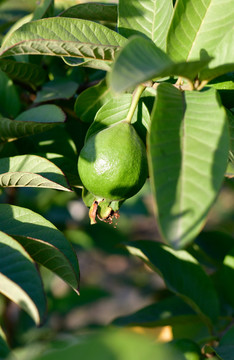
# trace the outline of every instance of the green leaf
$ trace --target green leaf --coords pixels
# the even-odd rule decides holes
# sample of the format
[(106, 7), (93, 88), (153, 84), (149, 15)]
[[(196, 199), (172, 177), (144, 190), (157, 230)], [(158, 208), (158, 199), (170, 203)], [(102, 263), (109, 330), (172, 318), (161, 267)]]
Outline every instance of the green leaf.
[[(12, 25), (3, 38), (1, 42), (2, 43), (7, 40), (10, 35), (20, 27), (24, 24), (31, 21), (33, 17), (33, 14), (28, 14), (24, 16), (22, 16), (18, 19), (17, 17), (15, 20), (11, 25)], [(0, 18), (0, 22), (1, 24), (1, 20)]]
[(60, 14), (61, 17), (68, 17), (94, 21), (103, 21), (115, 23), (117, 22), (117, 8), (116, 4), (91, 3), (85, 3), (81, 4), (75, 5), (69, 8)]
[(233, 246), (234, 248), (234, 240), (232, 236), (227, 234), (220, 231), (202, 231), (196, 239), (195, 242), (197, 248), (197, 244), (201, 250), (211, 259), (217, 263), (217, 265), (218, 265), (222, 264), (226, 254), (230, 251)]
[(151, 87), (146, 87), (141, 97), (140, 101), (143, 101), (149, 111), (150, 115), (151, 114), (154, 103), (156, 97), (156, 93), (157, 93), (155, 88)]
[(65, 120), (65, 115), (64, 113), (58, 106), (54, 105), (42, 105), (30, 109), (23, 112), (19, 115), (16, 117), (15, 121), (33, 122), (46, 123), (63, 123)]
[(173, 12), (173, 6), (171, 0), (147, 0), (149, 1), (141, 0), (137, 1), (133, 0), (119, 0), (119, 14), (118, 23), (119, 33), (124, 36), (129, 37), (133, 35), (142, 35), (146, 36), (154, 42), (157, 46), (163, 50), (166, 50), (166, 39), (170, 24)]
[(218, 272), (218, 277), (219, 283), (222, 289), (222, 294), (226, 301), (233, 307), (234, 307), (234, 291), (233, 287), (234, 277), (234, 246), (226, 255), (219, 273)]
[(214, 59), (210, 62), (208, 67), (202, 70), (199, 76), (200, 80), (206, 80), (210, 81), (210, 80), (223, 74), (229, 73), (234, 71), (234, 63), (233, 59), (234, 47), (234, 26), (233, 28), (228, 30), (228, 31), (215, 48), (213, 55)]
[(49, 17), (53, 15), (54, 1), (55, 0), (41, 0), (39, 4), (37, 4), (37, 6), (33, 14), (33, 16), (32, 20), (36, 20), (41, 19), (47, 17)]
[(219, 346), (218, 348), (214, 349), (216, 354), (222, 360), (233, 360), (234, 346), (232, 345), (227, 345), (225, 346)]
[(229, 161), (226, 171), (226, 172), (225, 176), (229, 178), (233, 178), (234, 176), (234, 160), (232, 160), (232, 162)]
[(70, 191), (70, 187), (62, 171), (50, 161), (46, 159), (39, 156), (31, 155), (21, 155), (7, 158), (0, 158), (0, 187), (28, 187), (49, 188), (53, 189), (66, 191)]
[[(55, 245), (46, 241), (41, 240), (24, 236), (18, 236), (14, 235), (14, 237), (25, 249), (28, 252), (35, 262), (45, 267), (54, 273), (70, 286), (71, 286), (76, 293), (79, 294), (79, 284), (78, 267), (77, 263), (77, 275), (73, 268), (69, 258), (63, 253), (62, 242), (60, 245), (60, 249), (57, 244)], [(65, 249), (69, 247), (68, 246), (64, 246)], [(64, 241), (68, 242), (64, 237)]]
[(62, 58), (63, 60), (67, 65), (75, 67), (76, 66), (85, 67), (89, 67), (95, 69), (106, 71), (110, 71), (111, 67), (111, 62), (109, 61), (96, 60), (92, 60), (85, 58), (64, 57), (63, 57)]
[(6, 118), (0, 118), (0, 138), (3, 140), (19, 138), (25, 136), (37, 134), (50, 129), (56, 125), (65, 122), (65, 114), (60, 108), (55, 105), (42, 105), (37, 107), (27, 110), (21, 113), (15, 120), (11, 120)]
[(211, 353), (215, 352), (217, 356), (218, 354), (219, 359), (224, 360), (231, 360), (233, 359), (234, 349), (234, 326), (232, 325), (227, 331), (221, 339), (218, 347), (214, 348), (210, 346), (206, 346), (205, 348), (205, 352), (210, 353)]
[(46, 158), (55, 164), (58, 168), (62, 170), (68, 180), (69, 184), (73, 187), (78, 187), (82, 188), (83, 187), (78, 172), (77, 162), (77, 158), (74, 159), (69, 157), (58, 154), (50, 153), (42, 154), (42, 156)]
[[(231, 72), (218, 77), (207, 84), (206, 87), (212, 87), (218, 90), (234, 90), (234, 72)], [(232, 105), (234, 105), (233, 103), (232, 101)], [(232, 93), (232, 91), (229, 92)], [(233, 100), (233, 97), (232, 98)]]
[[(202, 321), (198, 321), (200, 322), (189, 322), (185, 324), (181, 325), (180, 324), (176, 325), (173, 326), (173, 338), (176, 339), (186, 339), (195, 340), (199, 342), (201, 341), (201, 346), (205, 343), (207, 338), (210, 338), (210, 332), (209, 330)], [(200, 357), (199, 360), (201, 360)]]
[(43, 85), (40, 91), (38, 91), (36, 98), (33, 103), (39, 103), (44, 102), (61, 99), (69, 99), (73, 97), (76, 92), (78, 88), (78, 84), (75, 82), (65, 78), (59, 78), (46, 83)]
[(78, 96), (76, 100), (74, 109), (78, 117), (83, 121), (89, 123), (93, 122), (95, 116), (97, 112), (107, 101), (111, 99), (112, 96), (110, 90), (107, 86), (105, 80), (104, 80), (100, 82), (100, 83), (85, 90)]
[(210, 87), (217, 89), (221, 99), (223, 106), (227, 108), (228, 109), (232, 109), (234, 106), (234, 101), (233, 103), (234, 95), (234, 72), (230, 73), (224, 74), (214, 79), (210, 82), (206, 84), (206, 81), (202, 81), (200, 85), (198, 86), (203, 87), (201, 86), (205, 85), (204, 89), (205, 90)]
[(4, 72), (0, 69), (0, 115), (8, 117), (15, 117), (19, 113), (21, 106), (19, 96), (17, 92), (16, 88), (13, 83)]
[(0, 56), (20, 55), (25, 54), (61, 56), (68, 56), (78, 58), (83, 58), (100, 60), (110, 62), (114, 60), (115, 54), (126, 41), (124, 37), (100, 24), (86, 20), (57, 17), (33, 21), (24, 25), (13, 33), (2, 45)]
[(2, 7), (1, 5), (0, 18), (0, 32), (2, 33), (6, 31), (11, 31), (11, 30), (14, 26), (20, 19), (25, 18), (28, 13), (28, 11), (33, 10), (33, 8), (27, 10), (21, 7), (22, 1), (20, 5), (19, 1), (16, 5), (16, 0), (15, 3), (11, 0), (12, 1), (7, 1)]
[(220, 344), (221, 346), (226, 345), (230, 345), (234, 346), (234, 325), (232, 325), (222, 337), (220, 341)]
[(55, 349), (40, 356), (33, 359), (34, 360), (62, 360), (65, 358), (72, 360), (77, 358), (77, 354), (79, 354), (79, 360), (116, 360), (133, 360), (151, 359), (180, 360), (185, 360), (184, 356), (175, 350), (170, 346), (166, 344), (160, 344), (153, 341), (148, 337), (128, 331), (117, 331), (112, 329), (108, 329), (104, 331), (95, 332), (94, 334), (86, 336), (84, 339), (77, 344), (73, 344), (63, 349)]
[(233, 360), (233, 352), (234, 350), (232, 346), (226, 346), (215, 348), (211, 346), (205, 344), (204, 349), (205, 354), (214, 354), (218, 356), (212, 357), (211, 356), (211, 360)]
[(30, 85), (34, 88), (40, 85), (45, 81), (46, 77), (46, 73), (44, 69), (40, 66), (39, 65), (21, 62), (19, 62), (9, 59), (1, 59), (0, 62), (0, 67), (7, 75), (9, 77), (14, 80), (16, 80)]
[(134, 38), (130, 39), (124, 48), (120, 51), (112, 68), (109, 78), (110, 84), (113, 90), (117, 92), (124, 91), (145, 81), (157, 78), (163, 78), (163, 77), (176, 75), (184, 77), (191, 80), (194, 80), (200, 70), (206, 65), (209, 60), (189, 62), (173, 63), (166, 53), (165, 53), (152, 42), (144, 38), (135, 36)]
[[(18, 139), (16, 143), (17, 147), (21, 154), (40, 154), (38, 155), (49, 153), (54, 153), (62, 155), (69, 158), (74, 161), (77, 161), (77, 154), (76, 147), (73, 141), (67, 131), (66, 127), (62, 123), (60, 126), (56, 126), (47, 131), (37, 134), (20, 139)], [(7, 157), (7, 153), (4, 157)]]
[(46, 310), (46, 306), (44, 294), (40, 277), (32, 261), (29, 256), (20, 244), (12, 238), (0, 231), (0, 248), (1, 252), (0, 271), (0, 292), (2, 293), (16, 303), (30, 315), (38, 325), (43, 320)]
[(169, 325), (172, 326), (175, 324), (181, 324), (189, 322), (193, 322), (197, 320), (197, 316), (191, 308), (185, 304), (179, 297), (173, 296), (169, 297), (151, 305), (145, 307), (130, 315), (124, 316), (118, 318), (113, 321), (113, 325), (120, 326), (137, 326), (150, 327), (165, 326)]
[(189, 244), (197, 235), (204, 224), (207, 215), (216, 198), (224, 177), (227, 165), (229, 146), (229, 137), (226, 113), (214, 88), (204, 92), (188, 91), (183, 93), (170, 84), (160, 84), (158, 88), (156, 102), (152, 112), (151, 127), (149, 139), (149, 163), (152, 187), (156, 198), (159, 222), (163, 236), (167, 242), (177, 249)]
[(233, 25), (234, 9), (232, 0), (226, 0), (225, 4), (217, 0), (198, 0), (195, 2), (192, 0), (178, 0), (174, 13), (168, 36), (168, 55), (175, 61), (181, 61), (196, 60), (208, 56), (213, 57), (217, 47), (221, 41), (231, 29)]
[(9, 354), (10, 354), (10, 350), (7, 342), (6, 337), (1, 327), (0, 328), (0, 360), (2, 360), (6, 359)]
[(66, 65), (75, 67), (76, 66), (83, 66), (91, 60), (87, 60), (83, 58), (79, 58), (67, 57), (62, 57), (62, 59), (65, 63)]
[(36, 261), (54, 272), (66, 282), (67, 282), (76, 292), (79, 286), (79, 268), (76, 255), (70, 244), (59, 230), (51, 223), (38, 214), (28, 209), (16, 206), (5, 204), (0, 204), (0, 229), (10, 235), (17, 238), (25, 248), (32, 258)]
[[(126, 119), (131, 105), (132, 99), (132, 94), (124, 94), (115, 98), (111, 98), (107, 103), (103, 105), (97, 113), (93, 123), (92, 123), (87, 132), (85, 141), (87, 141), (89, 137), (111, 125), (118, 122)], [(147, 129), (149, 131), (150, 121), (150, 117), (147, 108), (143, 102), (139, 102), (136, 110), (134, 114), (131, 122), (142, 139), (145, 143)]]
[(226, 172), (226, 176), (229, 177), (234, 177), (234, 116), (232, 112), (227, 110), (226, 109), (229, 123), (230, 143), (229, 157), (229, 161), (228, 166)]
[(175, 339), (170, 342), (171, 346), (182, 353), (184, 355), (185, 359), (192, 360), (199, 360), (203, 359), (203, 355), (202, 355), (200, 346), (194, 341), (186, 337), (186, 338), (182, 339), (184, 338)]
[(168, 289), (180, 297), (194, 310), (209, 327), (211, 326), (211, 321), (215, 322), (219, 314), (219, 307), (217, 294), (210, 279), (196, 260), (186, 250), (175, 250), (163, 244), (147, 240), (143, 241), (138, 241), (127, 245), (127, 248), (130, 253), (139, 257), (145, 262), (154, 270), (162, 276)]

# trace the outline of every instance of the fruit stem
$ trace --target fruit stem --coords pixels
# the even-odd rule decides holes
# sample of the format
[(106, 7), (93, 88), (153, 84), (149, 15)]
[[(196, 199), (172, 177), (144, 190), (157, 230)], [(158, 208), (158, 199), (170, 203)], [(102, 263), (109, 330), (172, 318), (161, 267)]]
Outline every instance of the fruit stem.
[(208, 80), (202, 80), (200, 84), (198, 85), (197, 89), (198, 91), (203, 89), (204, 85), (205, 87), (208, 82)]
[(131, 106), (130, 107), (127, 117), (125, 121), (131, 124), (132, 119), (137, 106), (140, 98), (146, 86), (142, 84), (138, 86), (133, 93), (132, 98)]

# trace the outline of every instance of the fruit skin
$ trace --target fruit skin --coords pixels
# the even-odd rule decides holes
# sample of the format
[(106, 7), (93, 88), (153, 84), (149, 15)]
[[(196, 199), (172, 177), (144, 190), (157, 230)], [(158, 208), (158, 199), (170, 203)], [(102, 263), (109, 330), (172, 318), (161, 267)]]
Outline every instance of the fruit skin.
[(78, 171), (82, 182), (85, 188), (99, 199), (114, 200), (122, 200), (130, 197), (137, 193), (144, 184), (148, 173), (146, 151), (143, 143), (132, 125), (124, 121), (122, 121), (107, 128), (95, 134), (88, 139), (81, 151), (78, 162)]

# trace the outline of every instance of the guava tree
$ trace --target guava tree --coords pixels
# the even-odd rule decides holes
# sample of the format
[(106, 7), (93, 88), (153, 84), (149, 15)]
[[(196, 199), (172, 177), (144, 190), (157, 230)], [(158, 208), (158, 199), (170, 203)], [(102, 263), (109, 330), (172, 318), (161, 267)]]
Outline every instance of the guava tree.
[[(89, 213), (92, 225), (98, 220), (110, 222), (121, 213), (121, 204), (139, 191), (149, 177), (156, 210), (156, 220), (161, 232), (161, 242), (137, 241), (125, 245), (130, 254), (139, 257), (163, 278), (171, 296), (138, 312), (115, 320), (115, 326), (137, 325), (154, 327), (194, 320), (206, 327), (207, 338), (198, 345), (190, 339), (167, 346), (150, 347), (150, 356), (171, 359), (185, 359), (190, 351), (195, 359), (216, 356), (220, 359), (231, 360), (234, 352), (233, 328), (234, 298), (234, 241), (230, 233), (215, 235), (201, 231), (220, 190), (225, 177), (232, 178), (234, 173), (234, 107), (233, 96), (234, 10), (233, 1), (203, 0), (178, 0), (174, 5), (172, 0), (119, 0), (119, 4), (97, 3), (85, 3), (66, 8), (61, 13), (53, 0), (42, 0), (34, 12), (21, 18), (10, 27), (3, 27), (0, 54), (0, 186), (6, 197), (5, 203), (0, 204), (0, 292), (23, 308), (38, 324), (42, 323), (46, 313), (46, 303), (41, 278), (36, 264), (44, 266), (59, 276), (77, 292), (79, 288), (79, 268), (76, 254), (64, 236), (53, 224), (31, 209), (17, 206), (14, 196), (17, 187), (49, 188), (60, 191), (76, 192), (90, 209)], [(70, 348), (70, 356), (80, 351), (87, 359), (87, 353), (77, 344)], [(3, 335), (1, 339), (2, 358), (9, 352)], [(92, 69), (93, 81), (86, 86), (86, 69)], [(56, 351), (39, 359), (58, 359)], [(60, 99), (75, 99), (74, 109), (73, 101), (59, 104)], [(78, 85), (84, 88), (77, 96)], [(136, 350), (135, 358), (140, 358), (140, 351)]]

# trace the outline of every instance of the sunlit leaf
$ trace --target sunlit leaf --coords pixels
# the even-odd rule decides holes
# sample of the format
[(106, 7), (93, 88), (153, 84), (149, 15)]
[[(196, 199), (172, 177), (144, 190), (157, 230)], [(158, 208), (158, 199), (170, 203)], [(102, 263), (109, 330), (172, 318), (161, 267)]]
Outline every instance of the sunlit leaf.
[(232, 0), (226, 0), (224, 4), (218, 0), (199, 0), (195, 1), (191, 0), (179, 0), (176, 5), (174, 14), (170, 28), (168, 38), (168, 52), (172, 59), (176, 61), (195, 60), (208, 56), (213, 57), (214, 54), (218, 45), (229, 32), (233, 25), (234, 9)]
[(161, 84), (158, 88), (156, 102), (152, 114), (149, 142), (150, 155), (149, 159), (152, 187), (155, 194), (158, 211), (159, 223), (164, 239), (175, 248), (180, 248), (189, 244), (197, 235), (204, 224), (208, 213), (215, 200), (223, 180), (227, 165), (229, 146), (229, 137), (226, 114), (214, 89), (203, 92), (194, 92), (188, 91), (183, 93), (169, 84)]
[(60, 14), (61, 17), (68, 17), (94, 21), (103, 21), (116, 23), (117, 21), (117, 8), (116, 4), (112, 4), (94, 3), (89, 2), (87, 3), (86, 3), (75, 5), (69, 8)]
[(185, 62), (175, 63), (170, 59), (166, 53), (165, 53), (152, 42), (142, 37), (136, 36), (130, 40), (119, 53), (113, 65), (109, 78), (110, 85), (114, 91), (119, 92), (124, 91), (145, 81), (175, 75), (181, 76), (191, 80), (194, 80), (199, 71), (207, 65), (208, 59), (201, 61)]
[[(126, 119), (131, 105), (132, 99), (132, 94), (123, 94), (123, 95), (110, 99), (107, 103), (103, 105), (97, 113), (94, 121), (89, 128), (86, 135), (86, 142), (89, 137), (111, 125), (118, 122)], [(149, 128), (150, 124), (150, 118), (149, 113), (144, 103), (140, 102), (133, 116), (132, 120), (132, 124), (135, 128), (141, 137), (144, 142), (146, 138), (146, 133)]]
[(126, 41), (126, 39), (117, 33), (100, 24), (86, 20), (57, 17), (33, 21), (24, 25), (13, 33), (2, 45), (0, 56), (4, 56), (28, 54), (40, 55), (63, 56), (101, 60), (104, 61), (113, 61), (115, 54)]
[(93, 122), (95, 116), (97, 111), (112, 97), (111, 94), (110, 90), (107, 86), (105, 81), (101, 81), (100, 83), (85, 90), (78, 96), (75, 103), (75, 107), (74, 109), (77, 115), (82, 121), (90, 123)]
[(2, 293), (16, 303), (26, 311), (34, 320), (38, 324), (43, 320), (46, 310), (46, 306), (44, 294), (40, 277), (32, 261), (29, 256), (20, 244), (11, 237), (0, 231), (0, 248), (1, 252), (0, 271), (0, 292)]
[(119, 0), (119, 12), (118, 23), (119, 33), (125, 37), (129, 37), (133, 35), (141, 35), (146, 36), (150, 39), (160, 48), (164, 50), (166, 49), (166, 39), (173, 11), (172, 0), (147, 0), (149, 1), (141, 0), (136, 1), (134, 0)]
[(229, 72), (231, 73), (228, 73), (218, 77), (219, 78), (214, 79), (205, 86), (207, 87), (212, 87), (218, 90), (234, 90), (234, 72)]
[(62, 171), (50, 161), (46, 159), (39, 156), (31, 155), (20, 155), (14, 157), (2, 158), (0, 160), (0, 187), (28, 187), (49, 188), (53, 189), (66, 191), (70, 191), (70, 187)]
[(214, 59), (209, 63), (208, 67), (202, 70), (199, 76), (200, 80), (210, 80), (224, 74), (234, 71), (234, 63), (233, 59), (234, 47), (234, 27), (230, 28), (224, 36), (219, 43), (215, 48), (213, 55)]
[(33, 259), (51, 270), (61, 277), (65, 281), (66, 281), (76, 292), (79, 286), (79, 269), (76, 255), (70, 244), (59, 230), (50, 222), (38, 214), (28, 209), (16, 206), (5, 204), (0, 204), (0, 229), (6, 233), (14, 237), (19, 237), (18, 239)]

